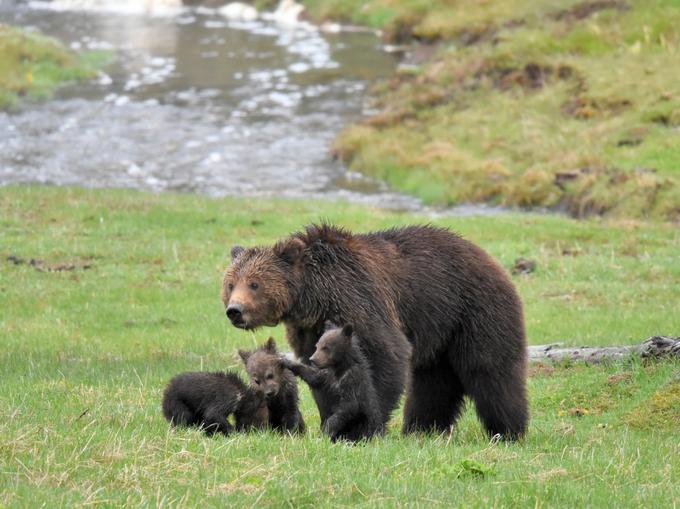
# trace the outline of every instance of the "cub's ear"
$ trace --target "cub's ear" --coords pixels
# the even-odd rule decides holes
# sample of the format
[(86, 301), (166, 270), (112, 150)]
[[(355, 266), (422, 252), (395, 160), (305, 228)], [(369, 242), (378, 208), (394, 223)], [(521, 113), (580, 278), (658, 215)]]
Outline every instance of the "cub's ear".
[(247, 364), (247, 362), (252, 353), (252, 352), (240, 349), (239, 348), (238, 353), (244, 364)]
[(246, 250), (243, 247), (236, 245), (232, 247), (231, 252), (231, 256), (232, 260), (236, 258)]
[(342, 332), (346, 337), (351, 338), (352, 336), (354, 331), (352, 325), (348, 325), (350, 324), (343, 326)]
[(297, 238), (294, 238), (277, 246), (276, 252), (280, 258), (291, 265), (296, 263), (301, 257), (306, 246), (303, 241)]
[(273, 337), (270, 337), (267, 341), (264, 346), (265, 350), (271, 353), (278, 353), (276, 343)]

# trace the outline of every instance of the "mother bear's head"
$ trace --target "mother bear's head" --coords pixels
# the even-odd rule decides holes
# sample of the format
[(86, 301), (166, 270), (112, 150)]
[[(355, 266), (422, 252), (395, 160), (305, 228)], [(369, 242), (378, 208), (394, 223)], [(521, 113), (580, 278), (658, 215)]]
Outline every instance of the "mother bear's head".
[(234, 246), (231, 251), (232, 262), (225, 271), (222, 289), (222, 300), (225, 306), (226, 315), (234, 326), (245, 329), (254, 329), (261, 326), (276, 326), (289, 310), (296, 297), (298, 290), (302, 284), (302, 256), (306, 245), (300, 238), (292, 237), (272, 246), (247, 248)]

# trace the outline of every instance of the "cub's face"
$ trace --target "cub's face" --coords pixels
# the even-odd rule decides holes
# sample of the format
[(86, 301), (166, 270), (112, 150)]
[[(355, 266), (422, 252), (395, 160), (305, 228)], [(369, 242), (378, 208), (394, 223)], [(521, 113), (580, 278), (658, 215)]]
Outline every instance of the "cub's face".
[(315, 352), (310, 358), (310, 363), (318, 368), (326, 368), (334, 366), (343, 361), (347, 355), (347, 351), (351, 346), (352, 329), (349, 325), (342, 328), (334, 328), (326, 331), (317, 342)]
[(276, 397), (279, 393), (284, 383), (284, 370), (279, 361), (280, 357), (278, 353), (273, 339), (271, 337), (264, 346), (257, 350), (251, 352), (247, 351), (239, 350), (239, 354), (244, 362), (250, 381), (251, 388), (259, 395), (264, 398), (270, 400)]
[(222, 289), (222, 298), (228, 318), (235, 327), (246, 329), (254, 329), (261, 326), (275, 326), (290, 307), (297, 273), (296, 267), (302, 247), (299, 243), (294, 241), (268, 248), (252, 248), (246, 249), (236, 246), (231, 250), (232, 262), (225, 271)]

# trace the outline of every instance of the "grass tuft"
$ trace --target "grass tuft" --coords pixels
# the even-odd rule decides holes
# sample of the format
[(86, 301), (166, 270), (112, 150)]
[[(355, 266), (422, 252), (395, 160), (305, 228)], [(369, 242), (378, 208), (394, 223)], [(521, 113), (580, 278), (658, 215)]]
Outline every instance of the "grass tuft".
[(626, 415), (625, 419), (627, 423), (634, 427), (645, 430), (664, 429), (676, 429), (680, 420), (680, 382), (676, 373), (675, 380), (666, 384), (652, 395), (649, 399)]
[(58, 86), (64, 83), (92, 78), (98, 68), (110, 58), (110, 53), (99, 51), (86, 53), (81, 56), (75, 54), (66, 48), (57, 40), (38, 33), (0, 24), (0, 109), (16, 106), (21, 99), (36, 100), (49, 98)]

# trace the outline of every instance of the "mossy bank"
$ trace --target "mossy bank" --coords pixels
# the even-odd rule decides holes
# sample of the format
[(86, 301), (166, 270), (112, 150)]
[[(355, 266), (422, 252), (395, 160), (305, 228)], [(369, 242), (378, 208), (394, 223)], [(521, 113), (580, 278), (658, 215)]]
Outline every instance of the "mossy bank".
[(520, 207), (544, 207), (565, 211), (578, 218), (593, 214), (673, 221), (680, 221), (680, 115), (680, 4), (671, 0), (546, 1), (494, 0), (483, 2), (392, 2), (388, 0), (318, 2), (311, 0), (305, 3), (314, 19), (340, 19), (384, 28), (387, 39), (398, 42), (425, 42), (433, 45), (426, 51), (416, 48), (415, 53), (433, 56), (404, 67), (393, 79), (374, 88), (377, 113), (344, 131), (335, 143), (334, 151), (354, 169), (390, 182), (397, 189), (419, 196), (429, 203), (487, 202)]
[(50, 97), (59, 86), (65, 83), (93, 78), (96, 74), (96, 68), (111, 57), (108, 53), (99, 51), (76, 54), (65, 47), (57, 40), (40, 33), (6, 25), (0, 24), (0, 110), (17, 106), (23, 100), (38, 100)]

